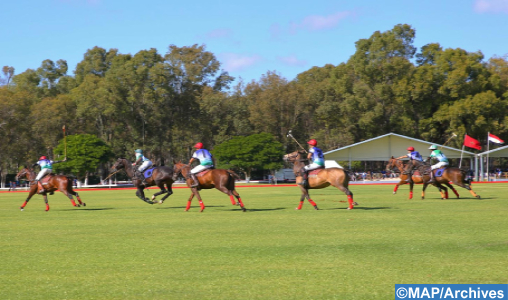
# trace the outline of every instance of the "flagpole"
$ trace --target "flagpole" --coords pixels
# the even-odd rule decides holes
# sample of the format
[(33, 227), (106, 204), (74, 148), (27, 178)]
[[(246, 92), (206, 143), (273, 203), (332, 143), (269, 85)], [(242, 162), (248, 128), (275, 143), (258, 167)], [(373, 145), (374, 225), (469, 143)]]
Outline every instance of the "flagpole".
[(487, 181), (490, 181), (490, 178), (489, 174), (490, 176), (489, 167), (489, 155), (488, 151), (489, 153), (490, 139), (489, 141), (490, 132), (488, 132), (487, 141), (487, 163), (486, 161), (487, 169)]
[(461, 155), (459, 163), (459, 170), (461, 168), (461, 164), (463, 156), (464, 146), (463, 144), (462, 148)]

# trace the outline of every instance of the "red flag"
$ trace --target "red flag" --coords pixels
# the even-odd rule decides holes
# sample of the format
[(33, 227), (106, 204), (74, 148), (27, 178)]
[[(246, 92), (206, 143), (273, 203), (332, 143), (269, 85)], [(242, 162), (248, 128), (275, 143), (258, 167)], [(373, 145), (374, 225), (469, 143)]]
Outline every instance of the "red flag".
[(489, 133), (488, 138), (489, 141), (495, 143), (499, 144), (503, 144), (505, 142), (498, 137), (494, 135)]
[(481, 150), (481, 145), (479, 141), (471, 137), (466, 134), (464, 140), (464, 146), (472, 148), (479, 150)]

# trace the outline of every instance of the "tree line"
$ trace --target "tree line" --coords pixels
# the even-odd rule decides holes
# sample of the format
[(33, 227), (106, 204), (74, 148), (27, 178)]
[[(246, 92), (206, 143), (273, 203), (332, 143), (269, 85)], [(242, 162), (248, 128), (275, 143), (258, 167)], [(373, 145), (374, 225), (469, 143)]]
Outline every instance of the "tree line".
[[(0, 90), (0, 170), (14, 172), (19, 165), (35, 162), (40, 155), (52, 155), (63, 135), (61, 128), (65, 123), (68, 134), (89, 134), (102, 139), (116, 156), (132, 157), (134, 149), (143, 148), (156, 163), (167, 164), (173, 159), (187, 161), (196, 142), (201, 140), (209, 150), (238, 136), (268, 133), (289, 152), (295, 150), (295, 143), (285, 137), (289, 129), (298, 140), (318, 139), (320, 148), (326, 151), (392, 132), (442, 144), (453, 132), (461, 136), (466, 133), (480, 140), (491, 131), (502, 138), (508, 135), (508, 57), (494, 57), (487, 60), (481, 52), (469, 52), (462, 49), (444, 49), (437, 43), (430, 43), (418, 49), (414, 46), (415, 29), (404, 23), (384, 32), (375, 31), (370, 37), (356, 41), (356, 51), (346, 62), (311, 68), (290, 81), (275, 71), (267, 71), (260, 79), (249, 82), (237, 81), (221, 68), (220, 61), (202, 45), (179, 47), (171, 44), (165, 54), (160, 54), (156, 49), (142, 50), (133, 55), (119, 53), (117, 49), (92, 48), (88, 49), (70, 76), (66, 60), (44, 60), (39, 67), (16, 74), (13, 67), (3, 66)], [(460, 148), (462, 142), (459, 138), (449, 145)]]

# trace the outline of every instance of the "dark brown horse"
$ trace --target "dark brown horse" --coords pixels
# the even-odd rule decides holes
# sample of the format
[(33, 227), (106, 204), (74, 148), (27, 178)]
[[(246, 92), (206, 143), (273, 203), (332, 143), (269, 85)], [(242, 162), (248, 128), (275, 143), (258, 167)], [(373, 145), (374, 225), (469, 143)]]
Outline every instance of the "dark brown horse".
[[(135, 177), (135, 168), (130, 161), (124, 158), (118, 158), (114, 165), (112, 167), (113, 170), (119, 170), (124, 169), (126, 172), (129, 178), (131, 178), (134, 185), (137, 189), (136, 194), (140, 199), (150, 204), (154, 204), (153, 200), (158, 196), (162, 194), (167, 194), (158, 202), (161, 204), (173, 193), (172, 188), (172, 184), (174, 183), (173, 176), (173, 169), (169, 167), (165, 166), (161, 166), (155, 167), (151, 176), (145, 179), (146, 185), (144, 185), (141, 179)], [(154, 194), (151, 199), (145, 198), (144, 189), (151, 186), (155, 186), (159, 187), (161, 191)]]
[[(214, 188), (228, 195), (229, 195), (232, 205), (239, 205), (244, 213), (246, 210), (238, 192), (235, 189), (235, 180), (240, 178), (237, 174), (231, 170), (219, 169), (211, 169), (205, 173), (201, 172), (204, 175), (197, 174), (198, 186), (191, 189), (191, 194), (186, 207), (187, 212), (190, 208), (192, 199), (196, 196), (198, 198), (201, 209), (201, 213), (205, 208), (204, 204), (198, 191), (200, 189), (210, 189)], [(190, 170), (190, 166), (181, 162), (174, 162), (174, 179), (181, 174), (186, 180), (187, 185), (191, 188), (192, 179), (189, 178)], [(235, 202), (233, 196), (237, 199), (238, 203)]]
[[(308, 187), (306, 187), (299, 185), (302, 192), (299, 206), (295, 209), (299, 210), (301, 209), (305, 199), (306, 198), (313, 207), (317, 210), (318, 208), (315, 202), (309, 197), (308, 189), (319, 189), (327, 187), (331, 185), (337, 188), (346, 194), (348, 199), (349, 205), (348, 209), (353, 209), (354, 205), (359, 205), (353, 199), (353, 193), (348, 188), (349, 180), (349, 176), (344, 169), (338, 168), (326, 168), (319, 172), (315, 177), (309, 176), (308, 181)], [(286, 161), (293, 162), (294, 166), (293, 170), (296, 176), (296, 182), (300, 183), (303, 179), (299, 171), (304, 167), (307, 160), (303, 151), (296, 151), (286, 155), (282, 158)]]
[[(44, 199), (46, 206), (46, 211), (49, 211), (50, 208), (48, 203), (47, 194), (48, 193), (52, 194), (54, 191), (58, 190), (69, 198), (73, 206), (78, 207), (82, 206), (86, 206), (86, 204), (80, 200), (79, 194), (72, 189), (72, 179), (62, 175), (54, 175), (52, 174), (44, 176), (38, 184), (34, 181), (36, 177), (35, 172), (28, 167), (24, 167), (16, 176), (16, 180), (21, 178), (25, 178), (30, 181), (30, 190), (27, 198), (20, 208), (23, 211), (25, 207), (33, 195), (37, 193), (42, 189), (41, 184), (45, 185), (44, 186), (44, 191), (41, 195), (45, 198)], [(76, 196), (79, 204), (76, 204), (72, 196)], [(50, 178), (46, 183), (46, 179)], [(45, 183), (41, 183), (42, 180)]]

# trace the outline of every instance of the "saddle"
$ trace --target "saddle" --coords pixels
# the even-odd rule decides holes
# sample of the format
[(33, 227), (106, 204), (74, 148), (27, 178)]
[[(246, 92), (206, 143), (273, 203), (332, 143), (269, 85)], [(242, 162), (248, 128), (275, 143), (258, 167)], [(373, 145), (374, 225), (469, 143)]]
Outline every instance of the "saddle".
[(54, 175), (52, 174), (47, 174), (43, 176), (39, 181), (42, 185), (47, 185), (49, 181)]

